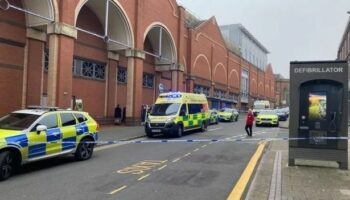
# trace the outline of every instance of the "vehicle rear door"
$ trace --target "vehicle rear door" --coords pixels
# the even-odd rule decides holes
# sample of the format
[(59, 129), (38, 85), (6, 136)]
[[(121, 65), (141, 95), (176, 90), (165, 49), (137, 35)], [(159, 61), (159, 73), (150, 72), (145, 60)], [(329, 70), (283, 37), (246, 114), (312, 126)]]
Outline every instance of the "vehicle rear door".
[[(58, 126), (58, 117), (56, 113), (51, 113), (53, 114), (48, 114), (43, 117), (34, 127), (28, 134), (29, 145), (28, 150), (28, 157), (29, 159), (52, 154), (57, 153), (61, 151), (61, 145), (62, 133)], [(47, 126), (47, 130), (45, 131), (37, 132), (36, 129), (38, 125), (43, 125)]]
[(67, 151), (75, 149), (76, 146), (78, 141), (77, 140), (77, 132), (80, 131), (76, 129), (76, 125), (77, 123), (76, 119), (73, 115), (72, 113), (66, 112), (64, 113), (60, 113), (60, 117), (62, 134), (62, 151)]

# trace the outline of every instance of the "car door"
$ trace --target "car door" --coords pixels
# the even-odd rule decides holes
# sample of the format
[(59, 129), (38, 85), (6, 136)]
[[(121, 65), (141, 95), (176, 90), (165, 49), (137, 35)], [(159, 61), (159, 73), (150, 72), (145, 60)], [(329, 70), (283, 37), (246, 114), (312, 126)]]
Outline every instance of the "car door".
[[(56, 113), (52, 113), (52, 114), (45, 115), (34, 127), (28, 134), (29, 145), (28, 148), (28, 157), (29, 159), (57, 153), (61, 151), (61, 141), (62, 135), (61, 131), (58, 127), (58, 118)], [(48, 128), (47, 129), (46, 131), (37, 132), (36, 127), (40, 125), (44, 125)]]
[(72, 113), (67, 112), (65, 113), (60, 113), (60, 118), (61, 124), (60, 124), (62, 132), (62, 151), (67, 151), (75, 149), (77, 144), (77, 132), (80, 132), (80, 130), (77, 130), (76, 125), (77, 124), (76, 119), (73, 115)]

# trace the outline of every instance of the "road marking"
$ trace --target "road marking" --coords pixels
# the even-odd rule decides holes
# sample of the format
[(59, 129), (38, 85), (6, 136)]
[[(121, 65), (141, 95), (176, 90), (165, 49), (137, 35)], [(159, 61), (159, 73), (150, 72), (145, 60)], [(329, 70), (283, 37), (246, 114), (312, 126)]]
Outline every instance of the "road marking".
[(166, 165), (163, 166), (159, 168), (157, 169), (160, 170), (161, 170), (165, 168), (166, 167), (168, 166)]
[(201, 148), (204, 148), (208, 145), (202, 145)]
[(173, 163), (177, 162), (182, 158), (177, 158), (172, 161)]
[(127, 186), (126, 187), (125, 185), (121, 187), (115, 190), (114, 190), (108, 194), (112, 195), (125, 189)]
[(199, 148), (198, 148), (193, 151), (194, 152), (199, 151)]
[(149, 171), (159, 166), (164, 164), (165, 163), (169, 161), (167, 160), (160, 161), (158, 160), (147, 160), (134, 164), (131, 166), (121, 169), (116, 172), (119, 174), (132, 174), (137, 175), (142, 174), (147, 171)]
[(138, 181), (140, 181), (148, 177), (149, 176), (151, 175), (149, 174), (147, 174), (143, 176), (138, 179)]
[(223, 128), (221, 127), (217, 128), (209, 129), (208, 132), (216, 131), (217, 130), (221, 130)]
[(108, 145), (94, 148), (94, 152), (102, 151), (103, 150), (114, 148), (119, 146), (126, 145), (124, 144), (115, 144), (111, 145)]
[(182, 158), (183, 158), (187, 157), (191, 155), (191, 153), (189, 153), (185, 154)]
[(241, 199), (243, 193), (249, 181), (250, 177), (251, 177), (258, 162), (263, 152), (266, 142), (260, 143), (256, 151), (252, 157), (251, 158), (247, 166), (243, 172), (240, 178), (234, 187), (227, 199), (228, 200), (237, 200)]

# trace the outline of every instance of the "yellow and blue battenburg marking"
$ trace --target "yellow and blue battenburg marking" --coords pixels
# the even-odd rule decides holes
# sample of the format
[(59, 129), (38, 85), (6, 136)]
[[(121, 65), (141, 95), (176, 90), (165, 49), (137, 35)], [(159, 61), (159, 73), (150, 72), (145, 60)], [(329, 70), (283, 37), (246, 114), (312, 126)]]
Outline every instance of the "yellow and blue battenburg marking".
[(5, 139), (7, 144), (11, 146), (15, 146), (19, 148), (28, 147), (28, 142), (27, 135), (25, 134), (19, 134), (19, 135), (7, 137)]
[(71, 150), (76, 148), (77, 144), (84, 136), (89, 135), (93, 137), (96, 142), (98, 138), (97, 133), (93, 130), (89, 131), (89, 126), (85, 123), (78, 124), (74, 126), (57, 128), (46, 130), (45, 133), (38, 134), (35, 132), (31, 132), (26, 134), (19, 131), (13, 131), (10, 133), (6, 133), (10, 136), (4, 138), (2, 143), (0, 138), (0, 147), (12, 146), (17, 148), (21, 151), (23, 158), (34, 158), (40, 156), (44, 156), (53, 153), (58, 153), (64, 151)]

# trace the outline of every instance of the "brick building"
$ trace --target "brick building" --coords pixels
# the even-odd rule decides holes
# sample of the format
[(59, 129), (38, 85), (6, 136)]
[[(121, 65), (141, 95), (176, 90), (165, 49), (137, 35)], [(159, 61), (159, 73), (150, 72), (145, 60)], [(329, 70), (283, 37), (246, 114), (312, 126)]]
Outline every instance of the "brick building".
[(275, 92), (276, 98), (276, 102), (275, 106), (281, 108), (285, 107), (289, 107), (290, 101), (290, 80), (285, 78), (281, 75), (280, 74), (276, 74), (275, 77), (275, 81), (276, 81), (275, 85), (276, 90)]
[(350, 61), (350, 16), (349, 19), (346, 25), (345, 30), (338, 49), (337, 58), (339, 60), (346, 60)]
[(115, 106), (119, 104), (126, 109), (127, 121), (131, 123), (139, 121), (142, 104), (152, 105), (158, 94), (158, 85), (163, 84), (166, 91), (201, 92), (207, 94), (212, 107), (231, 106), (241, 107), (241, 96), (242, 72), (249, 72), (246, 84), (249, 89), (247, 96), (250, 102), (255, 99), (267, 99), (274, 101), (275, 83), (271, 64), (261, 71), (251, 63), (244, 59), (225, 42), (214, 17), (204, 21), (198, 20), (190, 14), (174, 0), (109, 0), (107, 5), (103, 0), (9, 0), (9, 4), (28, 10), (42, 17), (30, 15), (12, 8), (0, 11), (0, 99), (0, 115), (30, 105), (46, 105), (67, 108), (73, 107), (75, 98), (83, 100), (85, 110), (98, 119), (113, 116)]

